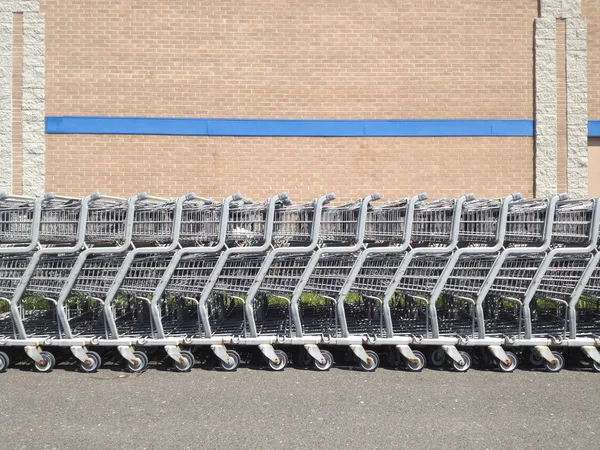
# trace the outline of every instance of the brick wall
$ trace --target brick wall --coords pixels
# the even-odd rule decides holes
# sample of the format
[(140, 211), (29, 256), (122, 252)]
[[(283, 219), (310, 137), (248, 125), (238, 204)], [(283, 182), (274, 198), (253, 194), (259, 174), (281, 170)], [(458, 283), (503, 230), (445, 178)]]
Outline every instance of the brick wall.
[(311, 1), (234, 0), (210, 2), (191, 0), (42, 0), (41, 7), (47, 20), (46, 114), (51, 115), (137, 115), (186, 117), (365, 118), (533, 118), (532, 94), (533, 70), (532, 52), (533, 20), (538, 13), (535, 0), (411, 1)]
[(53, 192), (84, 196), (98, 188), (102, 193), (125, 196), (144, 191), (163, 196), (178, 196), (190, 191), (205, 196), (223, 197), (238, 191), (254, 199), (264, 199), (279, 191), (288, 191), (294, 201), (307, 201), (331, 190), (342, 200), (360, 197), (377, 190), (388, 200), (427, 191), (431, 197), (458, 196), (470, 191), (480, 196), (499, 196), (518, 191), (527, 196), (533, 196), (532, 138), (288, 138), (186, 137), (162, 136), (107, 136), (47, 135), (47, 145), (56, 153), (60, 148), (61, 158), (47, 158), (47, 189)]
[[(537, 2), (529, 0), (367, 1), (263, 1), (131, 0), (41, 0), (41, 10), (46, 13), (46, 115), (348, 119), (493, 118), (533, 119), (533, 21), (537, 14)], [(281, 189), (289, 190), (297, 200), (307, 200), (331, 189), (345, 199), (378, 190), (390, 198), (426, 190), (434, 197), (461, 194), (470, 189), (479, 195), (501, 195), (517, 190), (532, 196), (533, 174), (533, 144), (531, 138), (391, 138), (387, 139), (154, 137), (116, 136), (47, 136), (47, 190), (82, 195), (97, 189), (107, 193), (125, 195), (142, 190), (161, 195), (178, 195), (190, 189), (204, 195), (222, 196), (238, 190), (259, 199)]]

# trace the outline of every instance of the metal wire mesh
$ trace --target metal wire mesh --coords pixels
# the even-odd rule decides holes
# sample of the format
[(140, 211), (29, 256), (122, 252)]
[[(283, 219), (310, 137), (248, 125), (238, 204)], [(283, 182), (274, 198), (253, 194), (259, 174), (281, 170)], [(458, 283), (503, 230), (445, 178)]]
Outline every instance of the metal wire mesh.
[[(77, 199), (70, 199), (56, 198), (42, 202), (38, 239), (40, 243), (47, 244), (59, 243), (63, 244), (75, 242), (80, 218), (81, 206), (81, 201)], [(23, 243), (31, 240), (32, 226), (35, 206), (33, 202), (24, 202), (20, 200), (11, 198), (0, 201), (0, 242), (7, 243)]]
[(70, 256), (50, 256), (42, 257), (37, 264), (29, 281), (26, 288), (26, 294), (53, 297), (59, 294), (66, 283), (69, 276), (77, 259), (76, 256), (68, 255)]
[(576, 200), (574, 201), (564, 201), (559, 203), (556, 208), (552, 233), (552, 242), (566, 244), (585, 244), (589, 241), (591, 232), (591, 224), (594, 204), (594, 200)]
[(325, 295), (334, 295), (338, 294), (345, 281), (348, 277), (351, 270), (356, 259), (357, 255), (353, 254), (328, 254), (321, 257), (317, 265), (311, 274), (305, 288), (305, 292), (318, 293)]
[(88, 257), (78, 274), (71, 293), (84, 296), (101, 297), (107, 293), (113, 283), (120, 268), (125, 258), (121, 253), (117, 255), (98, 255)]
[(18, 256), (9, 256), (0, 258), (0, 294), (7, 296), (12, 296), (16, 289), (31, 259), (31, 255), (20, 255)]
[(81, 200), (62, 200), (52, 199), (54, 200), (44, 202), (41, 213), (39, 236), (39, 241), (44, 244), (55, 243), (60, 243), (64, 244), (68, 243), (75, 242), (80, 218), (81, 208)]
[(554, 257), (549, 267), (540, 281), (535, 295), (550, 298), (568, 298), (574, 291), (588, 263), (591, 258), (591, 254), (579, 254), (577, 255), (560, 256)]
[(173, 234), (173, 228), (174, 212), (176, 204), (174, 201), (164, 202), (145, 200), (135, 208), (134, 214), (132, 238), (133, 242), (148, 243), (152, 243), (157, 242), (162, 243), (171, 241)]
[(446, 243), (450, 241), (455, 199), (442, 199), (431, 202), (421, 202), (416, 205), (413, 222), (413, 230), (411, 235), (411, 239), (416, 242)]
[(497, 238), (501, 201), (497, 199), (478, 199), (463, 204), (459, 229), (459, 240), (463, 242), (478, 243), (493, 243)]
[(545, 255), (546, 254), (530, 254), (526, 255), (512, 255), (507, 257), (503, 264), (490, 289), (490, 294), (499, 296), (516, 297), (523, 296), (531, 283)]
[(548, 204), (548, 200), (524, 200), (516, 202), (512, 202), (509, 207), (506, 232), (506, 241), (516, 243), (530, 243), (543, 241), (544, 235), (544, 226)]
[(390, 202), (371, 207), (367, 213), (365, 235), (365, 240), (370, 241), (376, 241), (393, 243), (397, 243), (403, 241), (408, 199), (400, 199), (393, 202)]
[(478, 294), (498, 255), (483, 254), (485, 255), (464, 255), (459, 258), (451, 272), (444, 286), (443, 292), (449, 294), (457, 296), (473, 296)]
[(597, 266), (593, 271), (585, 287), (584, 292), (587, 295), (596, 297), (600, 297), (600, 266)]
[(246, 294), (252, 285), (264, 261), (264, 255), (254, 255), (250, 256), (244, 255), (237, 255), (232, 257), (228, 258), (218, 277), (213, 290), (215, 292), (231, 293)]
[(312, 226), (314, 218), (314, 202), (302, 205), (286, 206), (279, 207), (275, 212), (274, 223), (273, 238), (277, 240), (290, 240), (302, 242), (310, 241)]
[(278, 295), (289, 295), (293, 293), (302, 276), (307, 266), (311, 256), (309, 255), (286, 255), (275, 258), (269, 268), (260, 286), (260, 291)]
[(406, 251), (401, 253), (373, 254), (366, 258), (352, 286), (352, 291), (363, 295), (378, 296), (382, 296), (386, 291), (403, 260), (406, 255)]
[(223, 204), (212, 204), (208, 205), (196, 202), (186, 202), (183, 207), (180, 234), (180, 242), (183, 244), (192, 244), (198, 242), (205, 243), (214, 242), (218, 240), (220, 225), (222, 216)]
[(171, 260), (172, 254), (156, 254), (134, 259), (119, 289), (120, 293), (126, 293), (134, 295), (145, 296), (150, 295), (154, 292)]
[(166, 292), (169, 293), (184, 296), (195, 296), (201, 294), (208, 281), (209, 278), (215, 267), (218, 260), (218, 256), (190, 255), (181, 259), (176, 268), (166, 288)]
[(401, 279), (396, 291), (415, 296), (428, 296), (433, 290), (442, 273), (444, 268), (450, 257), (449, 253), (448, 255), (421, 255), (413, 257), (404, 275)]
[(334, 241), (345, 242), (355, 240), (357, 236), (359, 215), (360, 211), (361, 201), (353, 202), (345, 205), (333, 207), (328, 206), (323, 208), (323, 212), (319, 237), (325, 241)]
[(127, 210), (127, 203), (123, 201), (107, 200), (101, 199), (90, 204), (86, 228), (86, 242), (91, 243), (112, 243), (123, 240), (126, 228)]
[(239, 203), (232, 203), (229, 212), (229, 216), (227, 230), (227, 238), (230, 240), (260, 240), (264, 239), (268, 202), (247, 204)]
[(0, 243), (22, 243), (29, 242), (31, 239), (34, 206), (33, 202), (26, 201), (15, 199), (7, 198), (0, 201)]

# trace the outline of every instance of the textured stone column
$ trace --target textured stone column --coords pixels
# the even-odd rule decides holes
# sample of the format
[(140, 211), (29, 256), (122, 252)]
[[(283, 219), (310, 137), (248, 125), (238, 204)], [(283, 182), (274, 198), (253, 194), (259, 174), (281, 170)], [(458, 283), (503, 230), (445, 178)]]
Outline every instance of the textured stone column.
[(535, 192), (537, 197), (548, 197), (556, 194), (557, 188), (557, 104), (556, 81), (556, 20), (552, 18), (540, 18), (535, 20), (535, 83), (536, 91), (535, 114), (536, 155), (535, 164)]
[(588, 174), (588, 120), (587, 97), (587, 27), (584, 19), (566, 19), (566, 84), (567, 130), (567, 190), (572, 197), (583, 197), (587, 196)]
[(22, 12), (39, 11), (39, 0), (1, 0), (0, 5), (0, 11), (13, 12), (17, 13)]
[(23, 73), (22, 122), (23, 138), (22, 142), (23, 156), (23, 194), (28, 195), (38, 195), (43, 193), (45, 185), (45, 124), (44, 103), (45, 51), (44, 40), (45, 32), (44, 15), (40, 13), (24, 13), (23, 22)]
[[(556, 113), (556, 37), (555, 24), (557, 19), (566, 19), (566, 97), (567, 139), (567, 191), (572, 198), (587, 196), (588, 173), (587, 124), (587, 33), (585, 20), (581, 19), (581, 0), (540, 0), (540, 11), (541, 19), (536, 20), (535, 48), (536, 60), (536, 196), (544, 196), (554, 195), (556, 188), (556, 152), (557, 148)], [(554, 86), (550, 86), (552, 77)]]
[(12, 187), (12, 123), (13, 119), (12, 110), (12, 45), (13, 23), (13, 14), (10, 12), (0, 12), (0, 190), (4, 190), (10, 192)]
[(562, 8), (563, 0), (540, 0), (540, 18), (560, 18), (562, 14)]

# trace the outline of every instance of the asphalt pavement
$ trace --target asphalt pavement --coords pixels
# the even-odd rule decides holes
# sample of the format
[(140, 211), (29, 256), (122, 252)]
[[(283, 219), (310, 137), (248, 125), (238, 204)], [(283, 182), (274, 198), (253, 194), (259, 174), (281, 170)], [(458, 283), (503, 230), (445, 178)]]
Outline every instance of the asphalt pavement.
[(196, 368), (187, 374), (154, 368), (138, 375), (107, 368), (90, 375), (63, 367), (45, 375), (17, 367), (0, 374), (0, 449), (28, 448), (86, 449), (91, 448), (164, 449), (196, 448), (213, 449), (306, 448), (384, 449), (399, 448), (561, 448), (596, 449), (600, 447), (600, 374), (585, 370), (551, 373), (535, 370), (518, 370), (511, 374), (472, 369), (466, 373), (432, 370), (414, 373), (382, 368), (373, 373), (336, 368), (326, 373), (289, 367), (281, 373), (257, 368), (241, 368), (232, 373)]

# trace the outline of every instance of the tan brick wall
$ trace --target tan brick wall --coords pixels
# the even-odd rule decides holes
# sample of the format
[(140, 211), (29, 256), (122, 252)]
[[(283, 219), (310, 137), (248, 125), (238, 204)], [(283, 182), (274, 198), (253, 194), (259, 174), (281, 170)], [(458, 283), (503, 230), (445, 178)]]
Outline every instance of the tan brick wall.
[(597, 0), (582, 0), (582, 16), (587, 20), (588, 34), (587, 50), (588, 54), (587, 78), (588, 82), (588, 115), (590, 120), (600, 120), (600, 24), (600, 2)]
[(46, 115), (126, 115), (180, 117), (359, 118), (533, 118), (533, 21), (537, 14), (536, 0), (429, 0), (313, 1), (235, 0), (204, 2), (193, 0), (41, 0), (41, 11), (46, 12)]
[(56, 193), (82, 196), (96, 190), (106, 194), (126, 196), (143, 191), (162, 196), (178, 196), (190, 191), (205, 196), (223, 197), (238, 191), (254, 199), (263, 199), (280, 191), (288, 191), (294, 201), (308, 200), (332, 190), (342, 200), (359, 197), (378, 190), (387, 200), (427, 191), (431, 197), (458, 196), (468, 191), (480, 196), (503, 196), (516, 191), (532, 197), (533, 138), (273, 138), (132, 136), (47, 135), (48, 154), (55, 156), (47, 158), (47, 189)]

